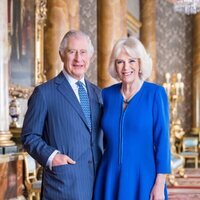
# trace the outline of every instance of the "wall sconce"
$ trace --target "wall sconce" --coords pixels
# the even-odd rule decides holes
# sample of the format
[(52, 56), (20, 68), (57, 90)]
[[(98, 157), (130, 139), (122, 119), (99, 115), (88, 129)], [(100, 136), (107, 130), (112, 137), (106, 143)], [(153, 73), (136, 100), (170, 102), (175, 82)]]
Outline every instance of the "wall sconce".
[(170, 132), (171, 151), (174, 153), (176, 153), (177, 152), (175, 144), (176, 140), (177, 139), (181, 140), (181, 139), (185, 133), (181, 125), (181, 121), (178, 116), (178, 105), (182, 102), (184, 95), (184, 84), (182, 81), (182, 77), (181, 73), (179, 73), (171, 75), (170, 73), (166, 73), (165, 76), (166, 82), (163, 83), (163, 87), (164, 87), (168, 96), (169, 101), (170, 105), (171, 118), (170, 131)]

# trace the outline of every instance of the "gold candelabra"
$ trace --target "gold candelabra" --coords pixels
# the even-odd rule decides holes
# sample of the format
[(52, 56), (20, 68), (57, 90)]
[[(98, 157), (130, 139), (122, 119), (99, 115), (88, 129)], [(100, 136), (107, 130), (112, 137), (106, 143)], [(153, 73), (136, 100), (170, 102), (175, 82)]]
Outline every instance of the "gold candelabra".
[(181, 123), (181, 121), (178, 116), (178, 108), (179, 104), (183, 101), (184, 93), (184, 84), (182, 81), (182, 77), (181, 73), (173, 74), (167, 73), (165, 74), (166, 82), (163, 83), (163, 87), (164, 87), (168, 96), (169, 101), (170, 105), (170, 112), (171, 114), (170, 119), (171, 117), (170, 126), (170, 137), (171, 149), (172, 153), (177, 153), (176, 146), (176, 140), (181, 140), (183, 136), (185, 133), (183, 130)]

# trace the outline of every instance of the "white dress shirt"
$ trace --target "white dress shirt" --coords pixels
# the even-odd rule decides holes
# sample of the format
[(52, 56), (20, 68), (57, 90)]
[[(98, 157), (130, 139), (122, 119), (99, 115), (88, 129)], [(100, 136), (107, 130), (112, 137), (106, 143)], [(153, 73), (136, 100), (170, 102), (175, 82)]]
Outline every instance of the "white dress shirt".
[[(78, 92), (78, 87), (76, 83), (78, 80), (73, 78), (74, 77), (70, 76), (63, 68), (63, 73), (68, 81), (74, 92), (76, 96), (80, 103), (80, 100)], [(83, 86), (87, 93), (86, 84), (85, 83), (84, 76), (83, 78), (78, 81), (81, 81), (83, 84)]]

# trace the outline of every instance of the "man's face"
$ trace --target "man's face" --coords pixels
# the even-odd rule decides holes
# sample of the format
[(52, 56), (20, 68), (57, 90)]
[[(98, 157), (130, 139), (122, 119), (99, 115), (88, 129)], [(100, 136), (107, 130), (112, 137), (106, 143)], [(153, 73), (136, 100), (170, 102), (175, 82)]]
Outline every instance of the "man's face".
[(68, 46), (63, 53), (64, 54), (60, 54), (62, 61), (64, 64), (64, 68), (67, 72), (70, 75), (74, 78), (78, 80), (80, 80), (84, 75), (88, 69), (89, 68), (90, 60), (90, 56), (88, 50), (88, 43), (86, 39), (82, 36), (74, 37), (73, 36), (69, 38), (68, 42)]

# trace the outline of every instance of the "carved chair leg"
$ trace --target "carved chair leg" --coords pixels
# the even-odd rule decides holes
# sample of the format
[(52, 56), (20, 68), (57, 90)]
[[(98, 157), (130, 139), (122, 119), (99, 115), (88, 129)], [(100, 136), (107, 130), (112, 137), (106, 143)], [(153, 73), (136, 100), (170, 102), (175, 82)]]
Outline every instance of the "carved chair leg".
[(40, 192), (37, 192), (36, 195), (36, 200), (40, 200)]
[(186, 175), (185, 174), (185, 169), (183, 168), (181, 168), (178, 173), (180, 176), (181, 177), (186, 178), (188, 176)]
[(171, 186), (175, 186), (178, 185), (176, 181), (175, 180), (175, 176), (176, 175), (172, 174), (168, 176), (169, 183)]
[(198, 168), (198, 157), (196, 157), (195, 160), (195, 168)]
[(28, 196), (28, 200), (33, 200), (33, 193), (31, 192), (29, 192)]

